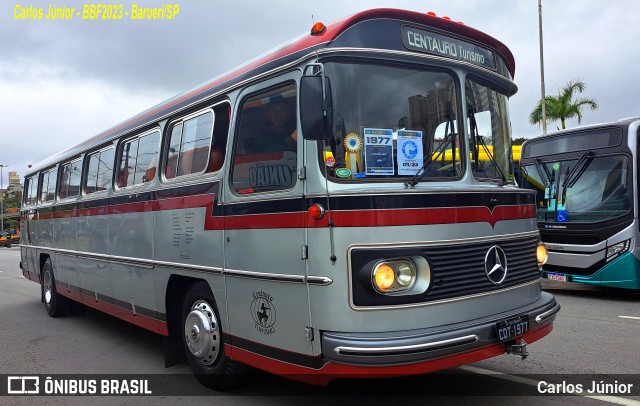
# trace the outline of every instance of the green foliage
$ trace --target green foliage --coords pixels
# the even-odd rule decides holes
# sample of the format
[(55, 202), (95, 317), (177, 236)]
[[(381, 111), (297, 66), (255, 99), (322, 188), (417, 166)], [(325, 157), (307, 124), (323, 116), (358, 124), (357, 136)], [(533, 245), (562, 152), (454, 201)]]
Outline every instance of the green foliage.
[[(574, 118), (580, 123), (582, 119), (582, 109), (587, 106), (592, 110), (598, 109), (598, 104), (593, 98), (580, 98), (574, 99), (575, 93), (581, 93), (586, 89), (586, 84), (579, 79), (570, 81), (562, 88), (557, 96), (546, 96), (545, 101), (545, 106), (547, 121), (550, 122), (561, 120), (562, 129), (566, 128), (565, 121)], [(542, 103), (541, 99), (531, 113), (529, 119), (530, 123), (540, 125), (542, 122)]]
[(529, 138), (523, 137), (518, 137), (520, 138), (516, 138), (512, 139), (512, 145), (521, 145)]

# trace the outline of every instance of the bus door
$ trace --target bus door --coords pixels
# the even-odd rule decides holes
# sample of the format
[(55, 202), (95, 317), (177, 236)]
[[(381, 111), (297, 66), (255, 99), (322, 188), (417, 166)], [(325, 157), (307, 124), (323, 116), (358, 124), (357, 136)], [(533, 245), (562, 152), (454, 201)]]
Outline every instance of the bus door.
[[(305, 234), (305, 214), (302, 210), (302, 180), (298, 179), (297, 168), (302, 166), (302, 140), (297, 138), (297, 75), (289, 74), (246, 89), (239, 96), (235, 115), (233, 148), (227, 175), (223, 207), (225, 234), (225, 270), (227, 289), (229, 333), (245, 340), (235, 340), (231, 345), (238, 346), (251, 342), (279, 348), (294, 353), (311, 354), (311, 344), (306, 339), (305, 330), (309, 323), (308, 296), (305, 281), (305, 261), (303, 257)], [(259, 345), (250, 348), (253, 352), (265, 347)]]

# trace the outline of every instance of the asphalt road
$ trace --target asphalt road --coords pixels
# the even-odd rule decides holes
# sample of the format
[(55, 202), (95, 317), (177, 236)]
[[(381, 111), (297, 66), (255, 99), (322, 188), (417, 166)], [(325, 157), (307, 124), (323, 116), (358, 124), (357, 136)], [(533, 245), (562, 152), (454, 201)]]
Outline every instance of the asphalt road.
[[(10, 375), (83, 374), (84, 379), (100, 374), (129, 374), (138, 378), (150, 377), (175, 390), (175, 396), (102, 397), (0, 396), (0, 404), (23, 405), (46, 404), (215, 404), (219, 405), (234, 404), (318, 404), (346, 400), (355, 405), (388, 404), (502, 404), (535, 405), (545, 402), (566, 405), (604, 405), (609, 404), (640, 405), (640, 374), (640, 358), (640, 294), (543, 281), (543, 287), (555, 295), (562, 308), (556, 319), (554, 331), (548, 336), (528, 347), (530, 355), (525, 361), (509, 354), (440, 373), (406, 378), (333, 382), (329, 387), (314, 387), (256, 371), (241, 388), (221, 394), (203, 387), (195, 379), (186, 365), (164, 369), (163, 338), (142, 329), (90, 309), (81, 314), (55, 319), (48, 317), (40, 300), (40, 286), (22, 277), (18, 264), (21, 250), (16, 245), (12, 249), (0, 248), (0, 379), (5, 380)], [(617, 394), (604, 398), (579, 396), (537, 395), (537, 386), (542, 381), (555, 384), (589, 381), (598, 378), (607, 381), (635, 379), (636, 384), (631, 395)], [(525, 393), (532, 396), (516, 396)]]

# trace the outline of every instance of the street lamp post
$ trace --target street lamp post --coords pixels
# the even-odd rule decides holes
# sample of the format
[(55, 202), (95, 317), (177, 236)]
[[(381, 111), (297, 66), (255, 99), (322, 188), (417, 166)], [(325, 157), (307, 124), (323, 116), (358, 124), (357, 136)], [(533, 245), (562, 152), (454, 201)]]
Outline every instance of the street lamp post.
[(3, 176), (2, 172), (3, 168), (8, 166), (9, 165), (0, 164), (0, 232), (5, 230), (4, 229), (4, 191), (2, 181), (3, 183)]
[(545, 86), (544, 77), (544, 71), (543, 48), (542, 20), (542, 6), (541, 1), (543, 0), (538, 0), (539, 20), (539, 33), (540, 55), (540, 62), (541, 84), (541, 101), (543, 134), (547, 134), (546, 106)]

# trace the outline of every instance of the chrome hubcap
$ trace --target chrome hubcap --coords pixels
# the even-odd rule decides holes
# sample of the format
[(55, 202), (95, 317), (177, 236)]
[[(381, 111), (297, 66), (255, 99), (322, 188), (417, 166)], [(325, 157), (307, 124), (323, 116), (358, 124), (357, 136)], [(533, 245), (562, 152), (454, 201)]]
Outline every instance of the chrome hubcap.
[(44, 298), (46, 305), (50, 305), (52, 300), (52, 286), (51, 275), (49, 271), (45, 271), (44, 278), (43, 288), (44, 290)]
[(199, 300), (194, 303), (189, 314), (186, 317), (184, 329), (185, 339), (188, 348), (192, 355), (200, 362), (205, 365), (212, 365), (216, 361), (219, 352), (220, 338), (219, 326), (212, 307), (205, 300)]

